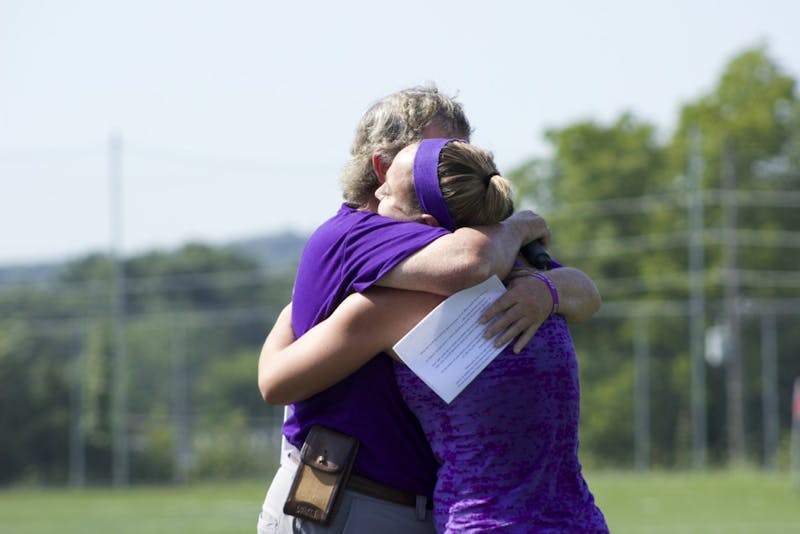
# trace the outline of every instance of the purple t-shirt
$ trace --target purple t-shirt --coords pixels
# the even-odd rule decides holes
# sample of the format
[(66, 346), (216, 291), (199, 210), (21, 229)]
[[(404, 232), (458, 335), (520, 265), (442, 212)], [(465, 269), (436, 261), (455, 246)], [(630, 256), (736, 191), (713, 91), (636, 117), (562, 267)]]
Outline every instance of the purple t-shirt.
[[(320, 424), (357, 437), (360, 441), (359, 452), (353, 469), (355, 473), (410, 492), (431, 496), (435, 485), (437, 464), (418, 421), (403, 401), (394, 377), (393, 360), (381, 353), (347, 378), (317, 395), (293, 405), (293, 412), (284, 423), (283, 432), (289, 442), (300, 448), (312, 424)], [(448, 232), (442, 228), (384, 218), (372, 212), (357, 210), (343, 205), (335, 216), (321, 225), (308, 240), (301, 258), (293, 293), (292, 323), (296, 336), (300, 336), (324, 319), (351, 293), (364, 291), (404, 259)]]

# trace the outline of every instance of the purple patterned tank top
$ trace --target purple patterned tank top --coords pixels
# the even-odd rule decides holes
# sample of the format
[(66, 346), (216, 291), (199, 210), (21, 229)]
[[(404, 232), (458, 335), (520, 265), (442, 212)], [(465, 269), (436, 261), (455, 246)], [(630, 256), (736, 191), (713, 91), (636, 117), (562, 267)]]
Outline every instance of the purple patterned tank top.
[(404, 399), (420, 421), (431, 446), (440, 463), (434, 495), (434, 516), (438, 533), (458, 533), (500, 531), (505, 533), (558, 532), (608, 532), (606, 522), (583, 478), (578, 457), (578, 435), (580, 394), (577, 359), (566, 321), (560, 316), (551, 316), (540, 328), (534, 337), (520, 354), (513, 354), (509, 346), (448, 406), (405, 366), (396, 363), (395, 372)]

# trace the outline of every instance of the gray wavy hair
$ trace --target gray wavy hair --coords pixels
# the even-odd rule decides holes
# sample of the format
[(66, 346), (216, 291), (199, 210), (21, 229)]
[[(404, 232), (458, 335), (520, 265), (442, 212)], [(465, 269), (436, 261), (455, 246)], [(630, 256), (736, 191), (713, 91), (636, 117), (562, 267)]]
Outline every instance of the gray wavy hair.
[(340, 179), (344, 201), (353, 206), (364, 206), (372, 199), (379, 184), (372, 165), (372, 156), (376, 151), (388, 166), (402, 148), (423, 138), (423, 131), (430, 126), (438, 126), (443, 136), (469, 140), (472, 131), (461, 104), (453, 98), (442, 94), (433, 83), (401, 90), (386, 96), (376, 102), (365, 112), (357, 126), (354, 140), (351, 149), (351, 157), (345, 167)]

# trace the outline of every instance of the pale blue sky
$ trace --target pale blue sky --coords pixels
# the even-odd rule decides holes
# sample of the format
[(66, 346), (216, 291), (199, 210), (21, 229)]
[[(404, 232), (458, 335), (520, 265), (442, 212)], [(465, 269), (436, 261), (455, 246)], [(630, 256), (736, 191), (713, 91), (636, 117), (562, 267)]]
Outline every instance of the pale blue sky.
[(543, 130), (587, 118), (609, 121), (626, 109), (656, 124), (669, 135), (681, 104), (709, 91), (730, 58), (755, 44), (766, 43), (771, 56), (791, 75), (800, 79), (800, 2), (786, 0), (641, 2), (630, 0), (553, 2), (516, 0), (439, 2), (420, 0), (387, 3), (351, 0), (308, 2), (149, 0), (125, 1), (0, 0), (0, 264), (73, 257), (110, 246), (107, 147), (109, 135), (119, 133), (123, 140), (124, 223), (123, 248), (127, 255), (154, 248), (172, 248), (192, 239), (214, 243), (288, 229), (307, 232), (333, 213), (340, 201), (337, 181), (359, 116), (371, 102), (389, 92), (431, 80), (445, 92), (458, 95), (476, 129), (473, 141), (494, 151), (503, 172), (531, 157), (547, 155)]

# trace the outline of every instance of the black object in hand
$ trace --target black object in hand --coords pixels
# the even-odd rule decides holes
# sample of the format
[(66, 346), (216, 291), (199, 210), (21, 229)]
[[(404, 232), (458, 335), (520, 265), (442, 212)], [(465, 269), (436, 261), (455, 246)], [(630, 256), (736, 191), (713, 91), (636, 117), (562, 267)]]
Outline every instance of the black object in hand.
[(523, 246), (521, 250), (524, 257), (537, 269), (548, 270), (551, 268), (551, 259), (544, 246), (540, 240), (535, 240)]

